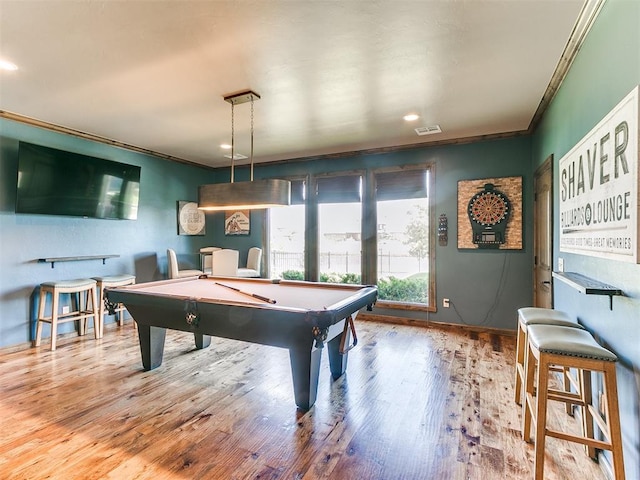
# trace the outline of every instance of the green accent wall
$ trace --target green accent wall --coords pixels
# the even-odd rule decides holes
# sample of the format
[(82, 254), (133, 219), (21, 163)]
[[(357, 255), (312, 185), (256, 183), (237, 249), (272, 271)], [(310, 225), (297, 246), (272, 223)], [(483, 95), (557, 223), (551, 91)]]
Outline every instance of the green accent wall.
[[(246, 237), (224, 237), (224, 213), (207, 214), (206, 236), (177, 236), (176, 201), (196, 200), (198, 184), (229, 181), (226, 169), (215, 171), (173, 162), (6, 120), (0, 118), (0, 347), (23, 344), (32, 338), (38, 285), (45, 281), (134, 272), (139, 283), (166, 276), (166, 248), (175, 249), (184, 268), (198, 266), (198, 249), (203, 246), (231, 247), (240, 250), (240, 263), (245, 261), (248, 247), (264, 245), (264, 212), (251, 212), (251, 234)], [(532, 303), (532, 206), (533, 171), (552, 153), (556, 179), (558, 161), (640, 81), (640, 0), (610, 0), (605, 3), (559, 91), (533, 135), (473, 143), (404, 150), (393, 153), (358, 155), (256, 166), (256, 178), (276, 177), (371, 169), (406, 164), (428, 163), (434, 166), (435, 190), (432, 194), (436, 216), (446, 214), (449, 220), (449, 245), (435, 245), (436, 303), (450, 297), (452, 308), (438, 308), (437, 312), (377, 311), (421, 320), (516, 330), (516, 309)], [(18, 140), (142, 166), (140, 209), (137, 221), (98, 220), (35, 215), (14, 214)], [(561, 254), (554, 250), (554, 265), (562, 255), (566, 268), (621, 287), (627, 296), (614, 299), (613, 310), (609, 310), (608, 297), (585, 296), (562, 284), (554, 283), (555, 307), (566, 311), (586, 326), (602, 343), (620, 356), (618, 374), (627, 479), (640, 477), (640, 266), (577, 255)], [(523, 250), (514, 251), (461, 251), (457, 249), (457, 181), (503, 176), (523, 176)], [(67, 262), (52, 267), (36, 262), (39, 257), (119, 254), (104, 265), (99, 261)], [(247, 170), (241, 167), (235, 172), (238, 181), (247, 179)], [(553, 206), (558, 219), (557, 194)], [(557, 245), (558, 227), (554, 227), (554, 238)]]
[[(435, 245), (436, 300), (438, 307), (437, 312), (421, 312), (406, 310), (383, 310), (377, 306), (374, 313), (415, 319), (503, 329), (515, 329), (516, 309), (532, 303), (532, 230), (526, 226), (531, 225), (532, 205), (532, 176), (530, 137), (521, 136), (501, 140), (405, 150), (392, 153), (344, 156), (339, 158), (310, 160), (258, 167), (255, 174), (256, 178), (295, 176), (341, 172), (362, 171), (399, 165), (432, 164), (435, 177), (435, 191), (431, 193), (435, 209), (434, 223), (440, 214), (445, 213), (449, 220), (449, 241), (447, 246)], [(523, 211), (524, 237), (522, 250), (457, 250), (457, 181), (509, 176), (523, 176)], [(251, 237), (244, 239), (247, 247), (252, 243), (259, 244), (262, 234), (253, 212)], [(442, 297), (451, 299), (451, 308), (440, 308)], [(465, 214), (462, 222), (469, 222)], [(222, 178), (229, 178), (224, 172)]]
[[(558, 161), (597, 124), (640, 82), (640, 2), (635, 0), (609, 0), (604, 5), (558, 92), (533, 136), (532, 147), (534, 165), (539, 166), (549, 155), (554, 154), (554, 217), (559, 220), (558, 181)], [(558, 265), (558, 258), (563, 258), (565, 271), (574, 271), (621, 288), (626, 296), (613, 298), (613, 310), (609, 309), (609, 297), (587, 296), (558, 281), (554, 282), (555, 308), (563, 310), (579, 320), (601, 343), (619, 356), (617, 373), (625, 458), (626, 478), (640, 478), (640, 265), (568, 253), (559, 251), (559, 230), (557, 222), (554, 229), (554, 265)], [(601, 378), (595, 378), (594, 395), (602, 389)]]
[[(197, 186), (205, 180), (215, 178), (212, 170), (180, 164), (4, 119), (0, 120), (0, 348), (30, 341), (33, 336), (39, 284), (48, 281), (130, 273), (135, 274), (138, 282), (164, 278), (167, 270), (166, 249), (173, 248), (179, 255), (179, 260), (183, 268), (199, 267), (199, 247), (215, 244), (214, 229), (207, 225), (207, 236), (178, 236), (177, 231), (177, 200), (197, 200)], [(18, 156), (18, 145), (20, 140), (116, 161), (141, 166), (140, 204), (137, 220), (106, 220), (56, 216), (15, 214), (15, 203)], [(115, 253), (119, 258), (108, 259), (104, 265), (98, 260), (57, 263), (52, 270), (50, 264), (38, 263), (37, 258), (98, 255)], [(73, 329), (72, 322), (59, 326), (60, 333)], [(44, 336), (49, 337), (49, 328), (45, 326)], [(107, 322), (113, 321), (113, 317), (108, 317)]]
[[(226, 170), (213, 171), (176, 163), (5, 120), (0, 123), (0, 142), (2, 178), (0, 196), (2, 243), (0, 253), (1, 280), (0, 291), (0, 347), (27, 342), (32, 338), (38, 284), (45, 281), (134, 272), (139, 283), (166, 276), (166, 248), (175, 248), (185, 268), (198, 266), (198, 248), (209, 245), (239, 249), (242, 265), (249, 247), (264, 245), (265, 211), (251, 212), (251, 235), (244, 237), (224, 237), (224, 213), (206, 214), (207, 236), (177, 236), (176, 201), (181, 200), (196, 200), (198, 184), (206, 182), (229, 181)], [(457, 251), (457, 181), (462, 180), (506, 176), (522, 176), (524, 184), (524, 225), (531, 224), (531, 172), (530, 139), (526, 136), (495, 141), (405, 150), (394, 153), (358, 155), (333, 159), (319, 159), (256, 167), (256, 178), (371, 169), (395, 165), (429, 163), (434, 167), (435, 183), (434, 202), (436, 215), (443, 213), (449, 217), (449, 245), (436, 247), (436, 298), (449, 297), (453, 308), (439, 308), (437, 312), (378, 311), (395, 315), (409, 315), (417, 319), (509, 329), (515, 329), (515, 309), (531, 304), (531, 230), (525, 227), (524, 249), (516, 251)], [(14, 214), (18, 140), (26, 141), (142, 166), (141, 193), (138, 221), (120, 221)], [(119, 254), (119, 258), (109, 260), (103, 265), (98, 261), (58, 263), (54, 269), (36, 262), (36, 258), (56, 256), (94, 255)], [(245, 180), (246, 169), (238, 168), (237, 181)]]

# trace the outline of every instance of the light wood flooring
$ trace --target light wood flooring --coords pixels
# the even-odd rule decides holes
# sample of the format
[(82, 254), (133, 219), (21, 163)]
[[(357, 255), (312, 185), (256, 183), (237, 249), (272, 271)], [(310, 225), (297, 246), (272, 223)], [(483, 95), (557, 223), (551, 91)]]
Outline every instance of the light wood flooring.
[[(136, 330), (130, 320), (122, 327), (107, 325), (103, 339), (69, 336), (60, 339), (57, 352), (49, 352), (47, 341), (39, 348), (0, 353), (0, 479), (323, 479), (384, 480), (417, 479), (456, 480), (531, 479), (533, 446), (522, 442), (519, 431), (520, 412), (513, 400), (514, 337), (433, 325), (422, 327), (357, 320), (359, 345), (350, 352), (347, 374), (332, 383), (324, 353), (317, 404), (307, 413), (298, 411), (294, 405), (287, 350), (213, 338), (211, 348), (194, 351), (192, 335), (168, 331), (163, 366), (151, 372), (142, 371)], [(545, 479), (605, 479), (600, 467), (588, 458), (580, 446), (549, 438), (547, 447)], [(557, 405), (551, 421), (576, 430), (578, 424)]]

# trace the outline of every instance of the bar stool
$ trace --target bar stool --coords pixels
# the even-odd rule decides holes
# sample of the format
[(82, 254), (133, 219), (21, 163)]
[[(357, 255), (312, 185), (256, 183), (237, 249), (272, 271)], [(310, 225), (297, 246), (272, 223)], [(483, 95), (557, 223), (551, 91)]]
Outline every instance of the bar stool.
[[(58, 324), (73, 321), (79, 321), (79, 335), (84, 335), (88, 318), (93, 316), (94, 322), (94, 333), (96, 339), (100, 338), (100, 330), (98, 316), (96, 281), (92, 279), (77, 279), (75, 280), (44, 282), (40, 285), (39, 302), (35, 346), (41, 346), (42, 323), (49, 323), (51, 327), (51, 350), (56, 350), (57, 328)], [(76, 299), (75, 310), (64, 314), (59, 314), (59, 298), (60, 294), (71, 294), (80, 296)], [(51, 294), (51, 316), (45, 314), (47, 294)]]
[[(516, 354), (515, 379), (515, 400), (518, 405), (522, 405), (522, 393), (525, 383), (525, 360), (527, 357), (527, 349), (528, 343), (527, 336), (528, 326), (535, 324), (540, 324), (562, 326), (584, 329), (577, 321), (572, 321), (566, 313), (558, 310), (535, 307), (523, 307), (518, 310), (518, 328)], [(561, 369), (565, 390), (570, 390), (570, 384), (573, 380), (566, 369)], [(572, 414), (571, 405), (567, 404), (566, 408), (568, 414)]]
[[(104, 330), (104, 318), (107, 307), (105, 300), (105, 288), (110, 288), (135, 284), (136, 277), (134, 275), (124, 274), (122, 275), (95, 277), (92, 278), (97, 282), (97, 287), (99, 291), (99, 318), (100, 332), (99, 337), (102, 338)], [(123, 313), (126, 308), (121, 302), (107, 312), (110, 314), (116, 314), (117, 319), (119, 326), (123, 326), (124, 322), (124, 315)]]
[[(613, 457), (613, 466), (616, 480), (624, 480), (623, 450), (619, 414), (616, 372), (616, 355), (598, 344), (589, 332), (583, 329), (549, 325), (531, 325), (528, 329), (528, 348), (525, 394), (523, 409), (523, 439), (530, 443), (531, 425), (535, 424), (534, 438), (535, 446), (534, 468), (536, 480), (543, 480), (546, 436), (552, 437), (585, 445), (589, 456), (596, 459), (596, 448), (610, 450)], [(548, 401), (557, 401), (579, 406), (582, 414), (582, 435), (574, 435), (549, 428), (547, 424), (547, 413)], [(577, 369), (579, 388), (577, 393), (549, 389), (549, 370), (552, 365)], [(603, 374), (604, 393), (603, 418), (592, 404), (591, 372), (599, 372)], [(593, 429), (594, 420), (602, 432), (606, 440), (596, 440)]]

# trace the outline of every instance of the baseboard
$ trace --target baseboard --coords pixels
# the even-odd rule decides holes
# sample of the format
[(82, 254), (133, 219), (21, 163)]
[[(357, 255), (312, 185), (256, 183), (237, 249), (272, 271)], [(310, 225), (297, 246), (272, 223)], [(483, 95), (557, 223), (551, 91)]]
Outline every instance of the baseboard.
[(487, 333), (505, 336), (515, 337), (517, 332), (514, 330), (491, 327), (477, 326), (462, 324), (458, 324), (443, 322), (438, 322), (430, 320), (421, 320), (395, 316), (374, 314), (366, 312), (361, 312), (357, 318), (358, 320), (373, 321), (383, 323), (418, 326), (427, 328), (431, 326), (437, 326), (440, 328), (444, 328), (464, 330), (479, 333)]
[[(362, 312), (357, 316), (357, 320), (372, 321), (383, 323), (417, 326), (425, 328), (432, 326), (436, 326), (440, 328), (455, 329), (475, 332), (478, 333), (487, 333), (505, 336), (510, 336), (515, 337), (516, 332), (512, 330), (489, 327), (475, 326), (432, 321), (430, 320), (419, 320), (395, 316), (374, 314)], [(8, 354), (26, 350), (33, 348), (33, 342), (27, 342), (19, 344), (5, 347), (0, 347), (0, 355)], [(70, 332), (58, 335), (62, 338), (66, 336), (77, 336), (77, 332)], [(112, 326), (116, 326), (118, 322), (111, 322), (105, 325), (105, 329), (109, 329)], [(40, 348), (48, 348), (43, 338), (43, 344)]]
[[(40, 347), (34, 347), (34, 341), (25, 342), (18, 344), (4, 347), (0, 347), (0, 356), (23, 351), (35, 348), (46, 349), (50, 349), (50, 337), (44, 337)], [(78, 332), (74, 330), (74, 331), (62, 333), (58, 333), (58, 339), (62, 339), (72, 337), (78, 337)], [(105, 331), (119, 326), (117, 320), (112, 322), (109, 322), (104, 324)], [(126, 327), (128, 322), (134, 322), (130, 317), (125, 317), (124, 322)], [(87, 335), (93, 336), (92, 327)]]
[(9, 354), (27, 350), (31, 348), (32, 348), (33, 342), (26, 342), (18, 344), (4, 347), (0, 347), (0, 356), (7, 354)]

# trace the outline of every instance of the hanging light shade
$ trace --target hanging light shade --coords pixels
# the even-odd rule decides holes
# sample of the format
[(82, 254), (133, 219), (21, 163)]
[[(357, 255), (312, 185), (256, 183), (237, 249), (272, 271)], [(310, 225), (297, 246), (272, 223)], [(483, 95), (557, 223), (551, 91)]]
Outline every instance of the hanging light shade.
[[(254, 131), (253, 116), (254, 101), (261, 97), (250, 89), (233, 95), (225, 96), (224, 100), (231, 104), (232, 129), (231, 152), (231, 172), (230, 183), (209, 184), (199, 186), (198, 195), (198, 208), (206, 211), (252, 209), (259, 209), (290, 205), (291, 185), (289, 181), (278, 179), (263, 179), (253, 181), (253, 136)], [(234, 182), (235, 155), (234, 150), (235, 141), (234, 122), (234, 106), (251, 101), (251, 141), (250, 164), (250, 181)]]
[(242, 209), (259, 209), (290, 205), (290, 181), (278, 179), (265, 179), (260, 180), (215, 184), (201, 185), (198, 192), (199, 208), (208, 211)]

